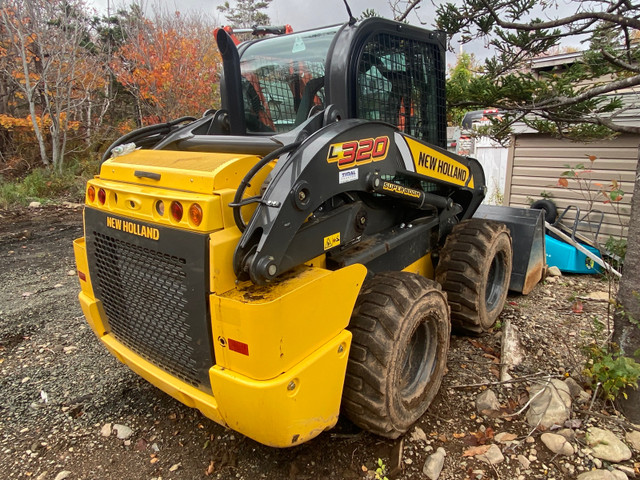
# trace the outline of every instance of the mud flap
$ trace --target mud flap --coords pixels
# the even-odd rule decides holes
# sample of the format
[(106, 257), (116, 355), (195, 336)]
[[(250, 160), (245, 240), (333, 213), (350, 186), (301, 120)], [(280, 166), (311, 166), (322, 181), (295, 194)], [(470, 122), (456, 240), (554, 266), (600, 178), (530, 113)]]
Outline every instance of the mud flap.
[(543, 277), (545, 264), (544, 217), (544, 212), (540, 210), (500, 206), (481, 205), (475, 213), (474, 218), (494, 220), (506, 224), (511, 233), (513, 249), (513, 265), (509, 289), (527, 295)]

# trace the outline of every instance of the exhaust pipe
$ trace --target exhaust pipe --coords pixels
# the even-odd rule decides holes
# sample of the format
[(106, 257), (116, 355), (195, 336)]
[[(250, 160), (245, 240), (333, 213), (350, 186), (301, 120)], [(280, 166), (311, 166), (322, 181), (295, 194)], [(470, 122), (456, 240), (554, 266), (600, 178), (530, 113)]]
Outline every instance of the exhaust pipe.
[(223, 63), (223, 77), (220, 84), (222, 108), (229, 111), (230, 135), (245, 135), (246, 131), (243, 99), (239, 56), (237, 48), (228, 33), (222, 29), (217, 29), (214, 33), (218, 48), (222, 57)]

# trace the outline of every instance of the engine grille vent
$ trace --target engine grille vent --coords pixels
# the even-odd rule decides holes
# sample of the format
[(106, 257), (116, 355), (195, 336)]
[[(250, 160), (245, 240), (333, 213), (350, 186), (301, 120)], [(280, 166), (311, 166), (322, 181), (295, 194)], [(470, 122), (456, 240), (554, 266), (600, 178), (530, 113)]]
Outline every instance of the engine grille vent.
[(146, 359), (182, 380), (197, 387), (203, 383), (195, 355), (194, 342), (201, 340), (192, 338), (190, 334), (190, 326), (186, 260), (182, 258), (170, 255), (121, 240), (99, 232), (93, 232), (96, 270), (94, 276), (107, 317), (111, 333), (122, 343)]

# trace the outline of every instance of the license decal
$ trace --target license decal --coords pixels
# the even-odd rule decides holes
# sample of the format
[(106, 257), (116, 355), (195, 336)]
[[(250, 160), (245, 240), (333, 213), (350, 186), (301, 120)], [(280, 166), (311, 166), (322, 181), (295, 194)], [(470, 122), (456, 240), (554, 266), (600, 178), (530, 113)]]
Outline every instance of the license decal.
[(106, 226), (110, 228), (153, 240), (159, 240), (160, 233), (158, 229), (139, 224), (129, 221), (107, 216), (106, 219)]
[(339, 232), (332, 235), (325, 237), (324, 238), (324, 249), (325, 251), (330, 249), (336, 246), (340, 245), (340, 232)]
[(353, 168), (353, 169), (338, 171), (339, 177), (339, 184), (342, 184), (350, 182), (357, 181), (359, 177), (358, 169), (357, 168)]
[(474, 188), (473, 178), (470, 178), (470, 171), (467, 166), (448, 156), (438, 151), (408, 137), (404, 137), (410, 151), (413, 164), (416, 173), (438, 180), (444, 181), (456, 185)]
[(339, 143), (331, 144), (328, 151), (327, 158), (327, 163), (337, 163), (340, 170), (351, 168), (361, 165), (386, 159), (389, 148), (389, 139), (386, 135), (381, 137), (356, 140)]

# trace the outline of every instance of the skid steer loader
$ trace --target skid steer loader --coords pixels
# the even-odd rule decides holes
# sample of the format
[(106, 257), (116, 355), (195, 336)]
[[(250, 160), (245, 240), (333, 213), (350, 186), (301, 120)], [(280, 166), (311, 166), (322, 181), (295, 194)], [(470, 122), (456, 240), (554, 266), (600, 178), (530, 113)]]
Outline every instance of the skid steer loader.
[(397, 438), (422, 416), (438, 391), (444, 373), (451, 327), (479, 333), (491, 329), (507, 296), (512, 262), (511, 235), (503, 223), (471, 218), (485, 195), (484, 173), (478, 161), (445, 151), (445, 35), (379, 18), (251, 41), (236, 47), (224, 29), (215, 34), (223, 58), (222, 109), (140, 129), (123, 136), (108, 149), (98, 175), (87, 183), (83, 236), (74, 245), (81, 290), (79, 299), (87, 321), (108, 350), (140, 376), (209, 418), (265, 444), (278, 447), (299, 445), (335, 425), (341, 409), (355, 424), (384, 437)]

